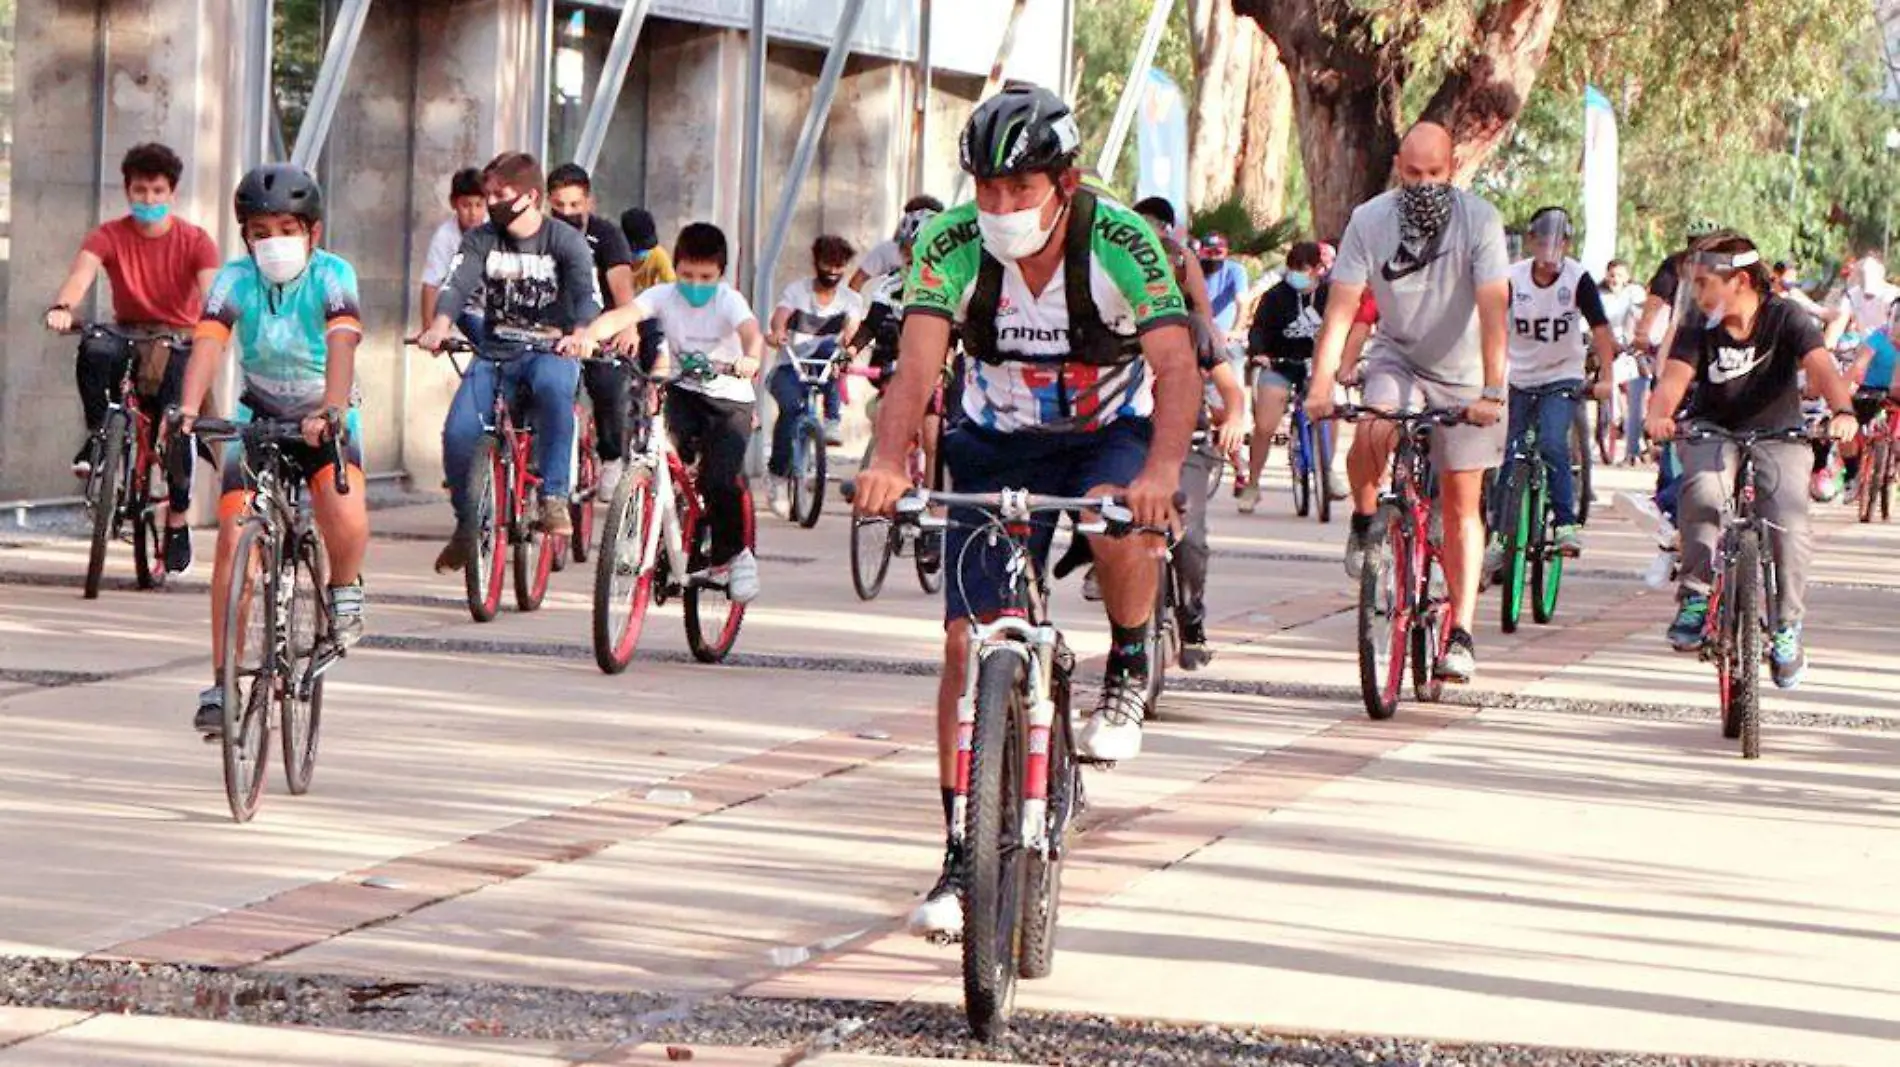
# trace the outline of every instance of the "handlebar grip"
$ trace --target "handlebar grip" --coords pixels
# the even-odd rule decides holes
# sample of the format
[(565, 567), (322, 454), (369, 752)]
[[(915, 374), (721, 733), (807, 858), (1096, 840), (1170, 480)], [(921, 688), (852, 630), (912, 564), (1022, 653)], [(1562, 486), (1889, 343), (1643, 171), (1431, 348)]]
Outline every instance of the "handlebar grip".
[(840, 495), (844, 502), (849, 503), (854, 503), (856, 494), (855, 479), (843, 481), (840, 485)]
[(330, 437), (332, 465), (335, 490), (338, 496), (348, 496), (351, 490), (347, 474), (345, 450), (343, 446), (345, 431), (341, 425), (333, 424)]

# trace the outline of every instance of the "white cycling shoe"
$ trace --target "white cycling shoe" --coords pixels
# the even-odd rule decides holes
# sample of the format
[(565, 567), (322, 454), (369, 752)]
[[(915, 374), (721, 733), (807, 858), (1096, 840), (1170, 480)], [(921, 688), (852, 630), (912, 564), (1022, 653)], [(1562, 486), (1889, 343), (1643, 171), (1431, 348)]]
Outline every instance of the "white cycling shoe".
[(1098, 709), (1086, 720), (1077, 738), (1077, 753), (1084, 761), (1108, 763), (1132, 759), (1140, 754), (1143, 738), (1143, 722), (1147, 711), (1143, 687), (1146, 681), (1124, 677), (1105, 682)]

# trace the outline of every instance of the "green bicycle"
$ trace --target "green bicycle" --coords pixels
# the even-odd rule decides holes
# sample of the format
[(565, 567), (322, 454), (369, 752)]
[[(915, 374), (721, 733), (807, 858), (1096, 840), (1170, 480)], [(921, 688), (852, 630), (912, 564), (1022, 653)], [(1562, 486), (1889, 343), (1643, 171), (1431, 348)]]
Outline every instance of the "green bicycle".
[(1555, 508), (1549, 490), (1549, 472), (1538, 446), (1539, 407), (1552, 397), (1580, 401), (1583, 392), (1576, 387), (1566, 386), (1524, 390), (1531, 403), (1523, 434), (1502, 468), (1499, 485), (1502, 496), (1498, 516), (1503, 548), (1503, 560), (1499, 583), (1501, 591), (1501, 629), (1506, 633), (1516, 632), (1528, 591), (1533, 617), (1538, 624), (1548, 624), (1556, 613), (1566, 555), (1557, 545)]

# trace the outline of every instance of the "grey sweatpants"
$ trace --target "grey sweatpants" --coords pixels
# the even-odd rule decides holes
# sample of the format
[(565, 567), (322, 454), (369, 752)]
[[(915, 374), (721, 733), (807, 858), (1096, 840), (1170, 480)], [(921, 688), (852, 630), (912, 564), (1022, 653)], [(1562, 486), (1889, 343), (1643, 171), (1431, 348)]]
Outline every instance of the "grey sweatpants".
[[(1779, 603), (1771, 606), (1778, 626), (1800, 623), (1804, 615), (1806, 582), (1812, 553), (1809, 513), (1808, 477), (1812, 466), (1812, 450), (1799, 442), (1775, 442), (1756, 446), (1756, 512), (1770, 524), (1771, 549), (1778, 577)], [(1678, 519), (1682, 536), (1682, 591), (1706, 594), (1710, 587), (1721, 519), (1729, 505), (1739, 460), (1737, 447), (1727, 442), (1704, 442), (1677, 444), (1684, 470)]]
[(1209, 554), (1207, 522), (1208, 487), (1217, 459), (1198, 448), (1191, 448), (1184, 462), (1179, 486), (1186, 499), (1183, 536), (1176, 546), (1173, 559), (1179, 596), (1177, 607), (1177, 621), (1200, 623), (1205, 619), (1204, 596)]

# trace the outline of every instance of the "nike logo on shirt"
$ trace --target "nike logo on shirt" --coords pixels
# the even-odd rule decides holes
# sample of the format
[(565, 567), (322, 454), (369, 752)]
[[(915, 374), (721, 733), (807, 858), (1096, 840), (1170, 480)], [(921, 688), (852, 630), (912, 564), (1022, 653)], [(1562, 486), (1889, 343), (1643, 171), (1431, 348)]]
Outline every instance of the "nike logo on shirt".
[(1764, 361), (1766, 353), (1758, 353), (1754, 347), (1736, 348), (1719, 347), (1716, 353), (1716, 358), (1708, 367), (1708, 377), (1711, 384), (1722, 385), (1747, 375)]
[(1401, 267), (1396, 266), (1392, 260), (1381, 266), (1382, 277), (1389, 283), (1396, 282), (1419, 272), (1423, 270), (1432, 263), (1444, 257), (1446, 253), (1441, 251), (1427, 258), (1411, 262)]

